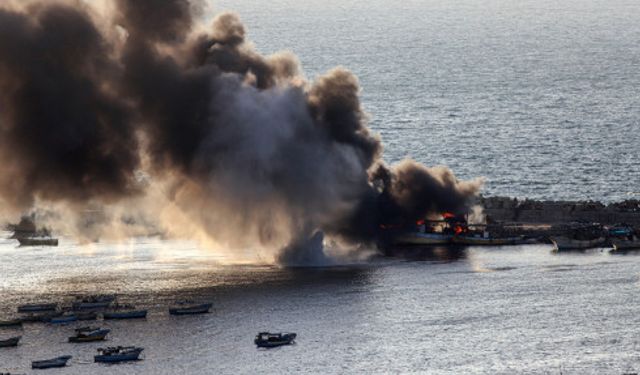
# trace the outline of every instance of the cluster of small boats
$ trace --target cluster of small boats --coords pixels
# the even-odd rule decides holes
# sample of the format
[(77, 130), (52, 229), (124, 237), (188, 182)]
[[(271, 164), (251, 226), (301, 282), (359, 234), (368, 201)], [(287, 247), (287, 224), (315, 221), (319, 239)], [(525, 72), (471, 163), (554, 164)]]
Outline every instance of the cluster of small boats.
[(630, 226), (622, 225), (607, 227), (596, 224), (588, 224), (574, 227), (568, 230), (566, 235), (560, 236), (552, 236), (550, 239), (554, 245), (554, 251), (573, 250), (584, 250), (596, 248), (609, 248), (611, 253), (619, 253), (636, 250), (640, 250), (640, 239), (638, 235)]
[[(51, 324), (65, 324), (81, 320), (97, 320), (99, 312), (105, 320), (110, 319), (128, 319), (145, 318), (148, 310), (137, 310), (132, 306), (115, 304), (116, 296), (99, 295), (101, 296), (79, 297), (71, 304), (71, 308), (64, 312), (58, 309), (58, 303), (35, 303), (22, 305), (18, 307), (17, 311), (25, 315), (19, 318), (0, 321), (0, 328), (21, 328), (24, 322), (47, 322)], [(97, 349), (98, 353), (94, 357), (94, 362), (113, 363), (139, 360), (144, 348), (132, 346), (114, 346)], [(111, 330), (106, 328), (89, 326), (74, 329), (74, 335), (68, 338), (68, 343), (82, 343), (104, 341)], [(169, 308), (169, 315), (185, 315), (204, 314), (210, 312), (212, 303), (195, 303), (187, 301), (181, 301)], [(32, 362), (32, 369), (41, 369), (61, 367), (65, 367), (72, 357), (67, 355), (44, 360), (37, 360)], [(0, 340), (0, 347), (17, 347), (22, 339), (21, 335)]]

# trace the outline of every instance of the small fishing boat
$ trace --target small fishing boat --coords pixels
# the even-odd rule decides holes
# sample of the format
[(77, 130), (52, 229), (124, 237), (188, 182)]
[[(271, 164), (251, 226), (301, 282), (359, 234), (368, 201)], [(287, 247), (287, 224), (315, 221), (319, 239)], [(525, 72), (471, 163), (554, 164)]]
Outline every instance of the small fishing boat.
[(49, 321), (49, 323), (54, 324), (65, 324), (77, 321), (78, 319), (76, 315), (75, 314), (72, 314), (68, 315), (64, 315), (56, 317), (52, 317)]
[(640, 250), (640, 239), (636, 236), (634, 236), (630, 239), (623, 239), (615, 238), (610, 240), (611, 244), (613, 248), (612, 252), (625, 252), (635, 250)]
[(17, 346), (21, 338), (21, 336), (16, 336), (18, 337), (13, 337), (8, 339), (2, 340), (0, 340), (0, 347), (13, 347)]
[(269, 348), (292, 344), (293, 343), (297, 335), (296, 333), (277, 333), (261, 332), (255, 337), (254, 342), (258, 347)]
[(176, 306), (169, 309), (169, 313), (172, 315), (189, 315), (209, 313), (210, 310), (212, 306), (212, 303), (194, 304), (189, 305), (183, 302), (179, 302)]
[(58, 308), (56, 303), (39, 303), (37, 304), (27, 304), (19, 306), (17, 311), (21, 313), (40, 312), (50, 311), (54, 311)]
[(588, 249), (601, 247), (606, 246), (606, 239), (603, 237), (599, 237), (592, 239), (588, 239), (584, 240), (576, 239), (564, 236), (557, 236), (549, 238), (555, 246), (554, 251), (573, 250), (584, 250)]
[(19, 242), (20, 246), (58, 246), (58, 239), (49, 237), (18, 237), (17, 239)]
[(103, 313), (103, 319), (107, 320), (108, 319), (133, 319), (146, 318), (147, 314), (147, 310), (130, 310), (126, 311), (112, 311)]
[(67, 363), (72, 357), (67, 355), (66, 356), (62, 356), (55, 358), (47, 360), (33, 361), (32, 366), (33, 369), (45, 369), (50, 368), (65, 367)]
[(94, 356), (94, 361), (97, 362), (110, 363), (114, 363), (127, 361), (131, 361), (140, 360), (139, 356), (144, 349), (139, 347), (132, 347), (134, 346), (127, 347), (117, 346), (119, 347), (98, 348), (98, 355)]
[(69, 337), (68, 341), (72, 343), (79, 343), (100, 341), (104, 340), (110, 331), (109, 329), (105, 329), (93, 327), (82, 327), (75, 330), (76, 334), (75, 336)]
[(94, 296), (80, 297), (75, 300), (72, 305), (74, 310), (91, 310), (102, 309), (106, 308), (115, 300), (115, 296), (111, 295), (96, 295)]
[(23, 322), (22, 319), (13, 319), (11, 320), (4, 320), (0, 321), (0, 327), (21, 327)]
[(52, 311), (54, 312), (47, 312), (39, 314), (28, 314), (24, 316), (21, 318), (23, 322), (50, 322), (52, 318), (54, 318), (62, 315), (62, 312), (56, 311)]

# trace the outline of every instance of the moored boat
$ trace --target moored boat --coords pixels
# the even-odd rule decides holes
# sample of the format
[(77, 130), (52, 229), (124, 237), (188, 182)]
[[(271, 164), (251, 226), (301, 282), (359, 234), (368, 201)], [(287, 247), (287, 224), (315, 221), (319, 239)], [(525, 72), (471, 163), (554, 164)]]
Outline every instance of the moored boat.
[(127, 361), (131, 361), (140, 360), (139, 356), (144, 349), (139, 347), (132, 347), (134, 346), (127, 347), (117, 346), (119, 347), (98, 348), (98, 355), (94, 356), (94, 361), (97, 362), (110, 363), (114, 363)]
[(129, 310), (127, 311), (113, 311), (103, 312), (103, 319), (133, 319), (146, 318), (147, 314), (147, 310)]
[(261, 332), (255, 337), (254, 342), (258, 347), (269, 348), (292, 344), (297, 336), (297, 333), (277, 333)]
[(115, 299), (115, 296), (111, 295), (98, 295), (94, 296), (82, 297), (74, 301), (72, 306), (74, 310), (94, 310), (107, 308)]
[(75, 330), (76, 334), (75, 336), (69, 337), (68, 341), (72, 343), (77, 343), (90, 342), (101, 341), (105, 339), (107, 335), (110, 331), (109, 329), (105, 329), (93, 327), (82, 327)]
[(58, 239), (49, 237), (18, 237), (17, 239), (19, 242), (20, 246), (58, 246)]
[(18, 312), (22, 313), (37, 312), (54, 311), (58, 308), (56, 303), (39, 303), (37, 304), (25, 304), (18, 307)]
[(447, 244), (451, 242), (452, 237), (450, 234), (438, 233), (416, 232), (408, 232), (410, 233), (401, 234), (395, 238), (394, 245), (422, 245), (422, 246)]
[(34, 361), (32, 363), (32, 369), (45, 369), (50, 368), (65, 367), (67, 363), (73, 356), (65, 355), (67, 356), (62, 356), (55, 358), (46, 360)]
[(613, 248), (612, 252), (622, 252), (634, 250), (640, 250), (640, 239), (636, 236), (634, 236), (630, 239), (626, 239), (614, 238), (610, 240), (611, 244)]
[(52, 311), (50, 312), (46, 312), (38, 314), (28, 314), (24, 316), (21, 318), (23, 322), (49, 322), (51, 319), (62, 315), (62, 312), (56, 311)]
[(591, 239), (580, 240), (564, 236), (553, 236), (555, 237), (550, 237), (550, 239), (554, 245), (554, 251), (571, 250), (583, 250), (601, 247), (606, 246), (606, 239), (603, 237), (599, 237)]
[(8, 339), (2, 340), (0, 340), (0, 347), (13, 347), (17, 346), (21, 338), (21, 336), (16, 336), (18, 337), (13, 337)]
[(518, 237), (492, 237), (488, 235), (476, 234), (466, 234), (464, 235), (457, 235), (453, 236), (452, 241), (453, 243), (461, 245), (486, 246), (493, 246), (514, 245), (522, 238)]
[(52, 317), (49, 321), (49, 323), (54, 324), (64, 324), (74, 322), (78, 320), (77, 316), (74, 314), (70, 314), (72, 315), (64, 315), (56, 317)]
[(23, 322), (22, 319), (13, 319), (11, 320), (4, 320), (0, 321), (0, 327), (21, 327)]
[(190, 305), (185, 303), (178, 303), (177, 306), (173, 307), (168, 310), (171, 315), (189, 315), (209, 313), (212, 306), (212, 303), (194, 304)]

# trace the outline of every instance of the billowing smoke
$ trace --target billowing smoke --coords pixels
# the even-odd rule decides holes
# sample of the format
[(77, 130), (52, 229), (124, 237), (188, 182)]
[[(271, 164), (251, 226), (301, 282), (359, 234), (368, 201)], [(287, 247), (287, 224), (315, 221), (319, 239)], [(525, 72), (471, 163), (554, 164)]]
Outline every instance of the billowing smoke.
[(252, 48), (240, 19), (234, 13), (220, 13), (206, 29), (197, 24), (193, 15), (201, 5), (186, 0), (146, 1), (118, 0), (99, 11), (82, 2), (44, 1), (0, 6), (0, 164), (0, 202), (20, 212), (45, 205), (81, 214), (99, 205), (101, 212), (129, 212), (136, 222), (147, 221), (171, 235), (197, 235), (223, 248), (278, 249), (271, 257), (277, 261), (298, 263), (321, 256), (323, 239), (345, 244), (374, 244), (384, 224), (407, 224), (430, 213), (446, 211), (467, 212), (470, 198), (476, 195), (481, 181), (460, 182), (447, 167), (428, 168), (409, 159), (389, 168), (382, 160), (382, 142), (367, 128), (367, 117), (360, 104), (358, 79), (347, 70), (338, 67), (311, 82), (305, 80), (295, 55), (285, 52), (263, 57)]

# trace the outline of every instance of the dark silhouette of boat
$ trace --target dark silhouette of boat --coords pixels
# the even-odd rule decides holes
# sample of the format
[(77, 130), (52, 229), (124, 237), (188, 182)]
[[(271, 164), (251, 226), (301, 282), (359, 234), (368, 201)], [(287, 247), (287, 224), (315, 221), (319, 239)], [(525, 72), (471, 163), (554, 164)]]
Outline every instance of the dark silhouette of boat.
[(210, 310), (212, 306), (212, 303), (194, 304), (190, 305), (185, 303), (178, 303), (178, 305), (169, 309), (169, 313), (172, 315), (189, 315), (209, 313)]
[(62, 312), (58, 311), (49, 311), (44, 313), (36, 314), (28, 314), (22, 317), (21, 320), (28, 323), (31, 322), (50, 322), (52, 318), (58, 317), (62, 315)]
[(0, 347), (13, 347), (17, 346), (21, 338), (21, 336), (16, 336), (18, 337), (13, 337), (8, 339), (2, 340), (0, 340)]
[(115, 300), (115, 296), (111, 295), (94, 295), (96, 296), (79, 297), (73, 302), (72, 306), (74, 310), (97, 310), (107, 308)]
[(146, 318), (147, 314), (147, 310), (130, 310), (126, 311), (111, 311), (102, 313), (105, 320), (112, 319), (137, 319)]
[(293, 343), (297, 335), (296, 333), (277, 333), (261, 332), (255, 337), (254, 342), (258, 347), (267, 348), (271, 348), (285, 345), (289, 345)]
[(69, 314), (71, 315), (63, 315), (56, 317), (52, 317), (49, 321), (49, 323), (54, 324), (65, 324), (77, 321), (78, 317), (74, 314)]
[(67, 356), (62, 356), (55, 358), (46, 360), (34, 361), (32, 363), (32, 369), (45, 369), (50, 368), (65, 367), (67, 363), (73, 356), (65, 355)]
[(139, 347), (132, 347), (134, 346), (126, 347), (119, 346), (115, 347), (101, 348), (97, 349), (99, 354), (93, 357), (95, 362), (112, 363), (122, 362), (127, 361), (135, 361), (140, 359), (139, 357), (141, 353), (144, 349)]
[(18, 237), (17, 239), (21, 246), (58, 246), (58, 239), (50, 237)]
[(38, 304), (27, 304), (19, 306), (17, 311), (21, 313), (46, 312), (49, 311), (54, 311), (58, 308), (56, 303), (40, 303)]
[(69, 337), (68, 341), (72, 343), (81, 343), (88, 342), (103, 341), (106, 337), (109, 332), (110, 334), (110, 329), (105, 329), (93, 327), (82, 327), (75, 330), (76, 334), (75, 336)]
[(23, 322), (22, 319), (11, 319), (13, 320), (8, 320), (0, 321), (0, 327), (21, 327)]

